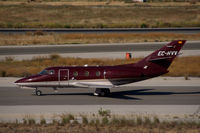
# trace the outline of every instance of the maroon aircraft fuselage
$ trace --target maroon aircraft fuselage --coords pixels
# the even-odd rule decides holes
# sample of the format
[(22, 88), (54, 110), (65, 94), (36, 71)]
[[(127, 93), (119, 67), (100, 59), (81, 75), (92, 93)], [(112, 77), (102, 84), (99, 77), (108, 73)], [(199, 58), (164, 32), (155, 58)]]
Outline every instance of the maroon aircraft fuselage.
[(111, 88), (115, 86), (126, 84), (143, 80), (162, 75), (168, 72), (168, 68), (174, 59), (178, 54), (180, 50), (186, 41), (184, 40), (177, 40), (167, 44), (158, 50), (157, 50), (148, 56), (134, 64), (127, 64), (112, 66), (72, 66), (52, 67), (48, 67), (38, 74), (30, 77), (23, 78), (15, 82), (18, 86), (35, 87), (69, 87), (67, 86), (74, 87), (79, 87), (102, 88)]

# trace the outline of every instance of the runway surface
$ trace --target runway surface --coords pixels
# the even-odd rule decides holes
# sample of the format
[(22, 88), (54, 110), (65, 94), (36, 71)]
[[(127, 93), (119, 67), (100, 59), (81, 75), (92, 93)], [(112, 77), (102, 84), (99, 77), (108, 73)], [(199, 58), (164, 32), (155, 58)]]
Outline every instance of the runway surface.
[(164, 86), (128, 86), (130, 87), (124, 86), (126, 87), (115, 88), (111, 89), (111, 95), (107, 97), (101, 97), (93, 96), (94, 89), (72, 88), (67, 88), (59, 89), (60, 92), (54, 93), (52, 88), (41, 89), (45, 95), (42, 96), (37, 96), (32, 94), (32, 90), (22, 89), (15, 87), (0, 87), (0, 105), (57, 105), (200, 105), (200, 86), (168, 86), (170, 87)]
[[(126, 52), (96, 52), (94, 53), (68, 53), (58, 54), (62, 57), (66, 57), (81, 58), (97, 58), (101, 59), (105, 58), (116, 59), (125, 59), (126, 55)], [(49, 54), (26, 54), (24, 55), (0, 55), (0, 60), (4, 60), (8, 57), (10, 57), (16, 60), (30, 60), (34, 58), (43, 57), (48, 57), (51, 55)], [(132, 54), (132, 58), (142, 58), (152, 53), (154, 51), (126, 51)], [(179, 57), (192, 56), (200, 56), (200, 50), (181, 50)]]
[[(62, 45), (52, 45), (32, 46), (4, 46), (0, 47), (0, 55), (16, 55), (35, 54), (39, 54), (64, 53), (85, 53), (104, 52), (118, 52), (137, 51), (149, 51), (158, 49), (170, 42), (152, 42), (150, 43), (143, 43), (123, 44), (82, 44)], [(183, 50), (195, 50), (200, 49), (200, 42), (198, 41), (190, 41), (192, 42), (188, 42), (184, 45)]]
[(0, 33), (13, 34), (21, 34), (29, 32), (33, 32), (40, 31), (48, 33), (59, 33), (59, 34), (63, 33), (67, 34), (68, 33), (98, 33), (96, 34), (103, 33), (140, 33), (157, 32), (167, 32), (187, 34), (191, 34), (198, 33), (200, 32), (200, 28), (196, 27), (192, 28), (98, 28), (93, 29), (91, 28), (81, 28), (83, 29), (76, 28), (72, 29), (62, 28), (21, 28), (17, 29), (11, 28), (0, 28)]

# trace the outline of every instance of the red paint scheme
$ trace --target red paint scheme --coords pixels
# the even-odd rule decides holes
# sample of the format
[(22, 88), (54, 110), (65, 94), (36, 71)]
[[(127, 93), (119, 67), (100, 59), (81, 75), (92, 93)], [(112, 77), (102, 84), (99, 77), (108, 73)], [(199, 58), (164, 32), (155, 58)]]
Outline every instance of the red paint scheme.
[[(76, 81), (78, 82), (84, 80), (100, 80), (105, 79), (112, 83), (115, 87), (115, 85), (120, 85), (134, 82), (154, 77), (159, 76), (168, 72), (168, 68), (186, 41), (184, 40), (176, 40), (162, 47), (161, 49), (157, 50), (148, 56), (138, 62), (134, 64), (128, 64), (113, 66), (77, 66), (55, 67), (51, 67), (44, 69), (49, 73), (43, 74), (39, 74), (21, 79), (15, 82), (17, 85), (24, 86), (19, 83), (28, 83), (54, 81)], [(50, 70), (54, 70), (53, 74), (49, 74)], [(87, 72), (89, 72), (89, 76), (85, 75)], [(102, 89), (104, 85), (104, 83), (103, 82), (102, 85)], [(36, 85), (33, 87), (37, 87), (40, 85)], [(23, 85), (25, 86), (30, 86), (28, 85)]]

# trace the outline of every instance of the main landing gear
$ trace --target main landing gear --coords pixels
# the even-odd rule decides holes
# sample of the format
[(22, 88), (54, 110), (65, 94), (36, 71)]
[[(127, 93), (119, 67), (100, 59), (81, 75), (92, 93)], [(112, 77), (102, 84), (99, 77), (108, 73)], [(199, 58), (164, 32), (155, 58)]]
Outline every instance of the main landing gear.
[(95, 92), (94, 93), (95, 96), (108, 96), (110, 93), (110, 89), (108, 88), (96, 88)]

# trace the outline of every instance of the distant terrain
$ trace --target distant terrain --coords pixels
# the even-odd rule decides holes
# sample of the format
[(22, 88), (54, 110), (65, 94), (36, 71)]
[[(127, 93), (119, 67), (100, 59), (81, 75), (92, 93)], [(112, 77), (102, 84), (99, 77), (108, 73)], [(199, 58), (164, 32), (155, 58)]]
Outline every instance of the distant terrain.
[(167, 27), (200, 27), (200, 2), (157, 2), (153, 3), (149, 2), (145, 3), (130, 3), (132, 2), (127, 0), (125, 1), (106, 1), (102, 0), (100, 3), (98, 0), (90, 1), (83, 0), (75, 1), (77, 0), (69, 1), (55, 1), (29, 0), (13, 0), (9, 1), (0, 1), (0, 28), (33, 28), (31, 27), (40, 28), (128, 28)]
[[(82, 0), (72, 0), (68, 1), (60, 0), (53, 1), (49, 0), (45, 1), (39, 0), (12, 0), (4, 1), (0, 0), (0, 28), (158, 28), (181, 27), (200, 27), (200, 3), (195, 1), (185, 2), (160, 2), (134, 3), (130, 1), (110, 0), (88, 0), (90, 1)], [(192, 34), (170, 33), (124, 33), (86, 34), (55, 34), (51, 33), (49, 34), (38, 31), (33, 33), (29, 32), (24, 34), (0, 34), (0, 45), (24, 45), (47, 44), (58, 44), (101, 43), (121, 43), (144, 42), (148, 42), (168, 41), (180, 39), (191, 40), (199, 40), (200, 34), (198, 33)], [(88, 59), (64, 58), (57, 56), (52, 56), (47, 58), (39, 57), (29, 61), (16, 61), (10, 57), (6, 57), (5, 61), (0, 61), (0, 76), (23, 76), (36, 73), (48, 66), (61, 65), (82, 65), (86, 64), (93, 65), (113, 65), (121, 63), (131, 63), (139, 59), (129, 60), (110, 60)], [(200, 57), (183, 57), (177, 59), (170, 68), (169, 76), (200, 76), (199, 67)], [(187, 69), (183, 69), (187, 63)]]
[[(134, 3), (130, 0), (59, 0), (0, 0), (0, 28), (159, 28), (182, 27), (200, 27), (200, 3), (195, 0), (187, 2), (175, 2), (171, 0), (167, 2), (160, 2), (157, 0), (149, 0), (149, 2), (143, 3)], [(178, 39), (195, 40), (199, 40), (200, 36), (200, 33), (192, 34), (170, 33), (109, 33), (101, 34), (96, 33), (80, 34), (82, 33), (74, 34), (73, 33), (67, 34), (58, 34), (52, 33), (48, 34), (38, 30), (34, 33), (28, 32), (24, 34), (0, 34), (0, 46), (5, 45), (25, 45), (48, 44), (67, 44), (110, 43), (121, 43), (144, 42), (152, 42), (169, 41)]]

